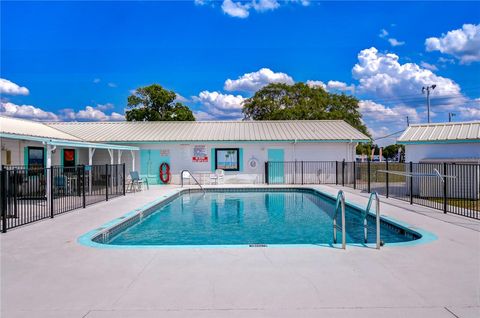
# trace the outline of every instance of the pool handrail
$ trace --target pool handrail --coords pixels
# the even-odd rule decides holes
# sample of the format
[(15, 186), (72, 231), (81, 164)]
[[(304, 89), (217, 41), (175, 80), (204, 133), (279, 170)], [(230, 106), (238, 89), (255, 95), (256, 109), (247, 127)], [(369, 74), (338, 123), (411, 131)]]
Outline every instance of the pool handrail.
[(376, 212), (376, 249), (380, 249), (381, 244), (380, 233), (380, 200), (377, 192), (372, 192), (369, 197), (369, 200), (363, 216), (364, 230), (364, 243), (367, 243), (368, 232), (367, 217), (370, 211), (372, 204), (373, 199), (375, 199), (376, 203), (375, 214)]
[(341, 212), (342, 234), (342, 249), (346, 249), (346, 235), (345, 214), (345, 196), (343, 190), (339, 190), (337, 196), (335, 208), (333, 218), (333, 241), (335, 245), (337, 242), (337, 224), (336, 220), (338, 212), (338, 208), (341, 207)]
[(181, 179), (181, 187), (183, 187), (183, 181), (184, 177), (183, 177), (185, 172), (187, 172), (192, 178), (201, 189), (204, 193), (206, 192), (204, 188), (202, 186), (198, 181), (192, 174), (189, 170), (185, 169), (186, 170), (182, 170), (180, 175)]

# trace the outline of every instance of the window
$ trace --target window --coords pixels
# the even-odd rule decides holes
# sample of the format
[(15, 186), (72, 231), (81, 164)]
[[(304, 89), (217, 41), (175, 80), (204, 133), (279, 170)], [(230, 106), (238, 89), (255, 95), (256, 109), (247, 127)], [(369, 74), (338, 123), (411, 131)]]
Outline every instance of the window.
[(44, 156), (44, 148), (38, 147), (28, 147), (28, 169), (31, 170), (37, 170), (42, 169), (42, 172), (45, 165)]
[(75, 165), (75, 150), (73, 149), (63, 149), (63, 163), (64, 167), (74, 167)]
[(239, 171), (239, 148), (225, 148), (223, 149), (215, 149), (215, 169), (221, 169), (227, 171)]

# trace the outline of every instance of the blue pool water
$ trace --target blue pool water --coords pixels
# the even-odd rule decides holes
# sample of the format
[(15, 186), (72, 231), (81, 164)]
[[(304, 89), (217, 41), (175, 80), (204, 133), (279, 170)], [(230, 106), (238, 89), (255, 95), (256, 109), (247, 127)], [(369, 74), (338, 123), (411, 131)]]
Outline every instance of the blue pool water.
[[(204, 194), (200, 192), (183, 194), (158, 208), (154, 212), (121, 231), (104, 243), (116, 245), (221, 245), (266, 244), (329, 244), (333, 242), (332, 215), (335, 203), (333, 199), (310, 191), (257, 191), (253, 192), (208, 192)], [(363, 227), (360, 211), (351, 207), (347, 207), (346, 213), (347, 243), (363, 243)], [(418, 238), (410, 233), (383, 222), (381, 229), (381, 239), (386, 243), (403, 242)], [(368, 242), (372, 244), (375, 240), (375, 223), (373, 218), (369, 218)]]

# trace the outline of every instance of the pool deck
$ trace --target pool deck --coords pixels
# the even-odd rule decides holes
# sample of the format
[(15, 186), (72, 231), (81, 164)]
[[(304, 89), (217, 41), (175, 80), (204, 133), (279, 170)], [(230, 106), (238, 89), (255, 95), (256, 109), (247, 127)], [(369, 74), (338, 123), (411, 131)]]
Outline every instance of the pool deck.
[[(240, 248), (126, 249), (99, 249), (81, 245), (76, 241), (80, 236), (128, 212), (175, 190), (174, 186), (160, 187), (103, 202), (50, 219), (12, 230), (0, 236), (1, 276), (1, 317), (52, 317), (122, 318), (139, 317), (336, 317), (480, 317), (480, 222), (396, 200), (382, 198), (382, 214), (434, 233), (438, 239), (426, 243), (409, 246), (385, 246), (380, 251), (371, 248), (350, 246), (345, 250), (328, 247)], [(343, 187), (348, 201), (365, 207), (368, 199), (367, 194)], [(335, 194), (339, 188), (332, 186), (312, 186), (324, 192)]]

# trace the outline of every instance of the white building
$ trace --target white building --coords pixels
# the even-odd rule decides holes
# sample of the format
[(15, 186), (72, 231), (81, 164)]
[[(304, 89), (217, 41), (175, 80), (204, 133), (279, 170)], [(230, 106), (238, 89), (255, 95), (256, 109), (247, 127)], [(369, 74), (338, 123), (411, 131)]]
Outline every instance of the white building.
[(479, 162), (480, 158), (480, 121), (474, 122), (456, 122), (423, 124), (410, 125), (405, 132), (398, 138), (397, 143), (405, 145), (405, 150), (406, 154), (405, 161), (410, 162), (425, 162), (434, 160), (448, 162)]
[(36, 122), (0, 117), (2, 144), (2, 164), (27, 166), (33, 162), (46, 165), (42, 160), (42, 155), (45, 159), (55, 145), (56, 149), (52, 156), (52, 165), (64, 165), (120, 163), (126, 163), (127, 172), (135, 170), (148, 179), (151, 184), (160, 183), (159, 172), (161, 163), (167, 163), (170, 167), (173, 182), (178, 183), (180, 172), (186, 169), (194, 173), (210, 173), (218, 168), (225, 170), (226, 178), (234, 182), (236, 178), (248, 177), (255, 182), (264, 182), (264, 162), (269, 161), (354, 161), (356, 144), (360, 142), (367, 142), (369, 138), (342, 120), (308, 121), (222, 121), (200, 122), (61, 122), (44, 124)]

